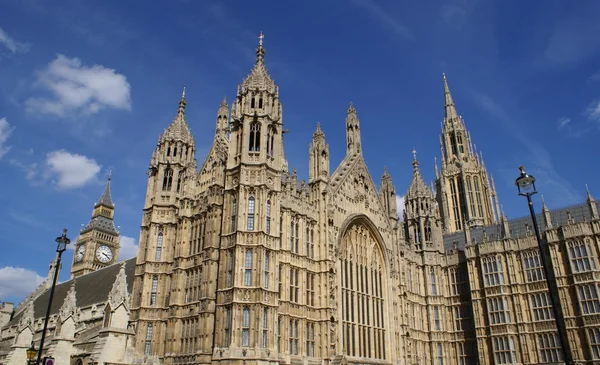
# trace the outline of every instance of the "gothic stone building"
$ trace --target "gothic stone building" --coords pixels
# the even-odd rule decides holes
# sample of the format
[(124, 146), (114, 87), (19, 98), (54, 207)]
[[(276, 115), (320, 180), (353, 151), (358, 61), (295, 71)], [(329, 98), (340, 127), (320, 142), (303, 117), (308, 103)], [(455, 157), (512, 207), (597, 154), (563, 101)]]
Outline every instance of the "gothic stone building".
[[(181, 98), (175, 118), (161, 136), (151, 158), (137, 258), (113, 264), (118, 248), (118, 233), (114, 226), (109, 184), (94, 210), (92, 220), (79, 235), (72, 267), (72, 279), (58, 285), (45, 350), (61, 364), (293, 364), (533, 364), (557, 362), (561, 357), (555, 323), (531, 221), (525, 218), (508, 221), (500, 209), (494, 185), (453, 102), (444, 76), (445, 114), (441, 136), (441, 167), (436, 166), (435, 188), (423, 181), (415, 153), (412, 180), (399, 218), (395, 188), (386, 169), (376, 185), (363, 159), (358, 113), (351, 104), (346, 115), (346, 155), (335, 171), (330, 171), (329, 146), (318, 124), (309, 146), (309, 181), (299, 180), (293, 168), (290, 174), (284, 154), (284, 129), (279, 90), (265, 68), (265, 51), (261, 40), (253, 70), (239, 86), (231, 109), (224, 100), (218, 108), (213, 146), (198, 170), (195, 158), (196, 146), (185, 117), (185, 93)], [(586, 203), (551, 212), (544, 206), (539, 218), (555, 271), (569, 339), (575, 358), (586, 364), (600, 363), (600, 299), (598, 295), (600, 222), (597, 204), (589, 193)], [(9, 365), (23, 365), (28, 344), (39, 340), (48, 289), (48, 280), (13, 311), (1, 334), (0, 361)]]

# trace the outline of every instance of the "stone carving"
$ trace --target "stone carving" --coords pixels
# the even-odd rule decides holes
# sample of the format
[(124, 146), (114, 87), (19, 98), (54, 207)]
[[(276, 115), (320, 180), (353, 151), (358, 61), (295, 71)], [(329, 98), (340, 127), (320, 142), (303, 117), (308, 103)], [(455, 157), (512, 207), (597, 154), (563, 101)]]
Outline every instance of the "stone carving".
[(127, 288), (125, 269), (125, 261), (123, 261), (120, 268), (119, 272), (116, 277), (115, 281), (109, 294), (109, 301), (111, 308), (116, 309), (122, 302), (128, 310), (130, 307), (130, 297)]

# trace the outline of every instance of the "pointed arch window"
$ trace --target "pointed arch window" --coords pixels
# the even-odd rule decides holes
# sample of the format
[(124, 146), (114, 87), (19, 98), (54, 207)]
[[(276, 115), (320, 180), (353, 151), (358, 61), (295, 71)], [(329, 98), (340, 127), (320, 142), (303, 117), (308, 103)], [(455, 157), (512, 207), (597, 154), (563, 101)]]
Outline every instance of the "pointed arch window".
[(245, 260), (244, 281), (244, 285), (247, 286), (251, 286), (252, 284), (252, 269), (253, 253), (252, 249), (247, 249), (246, 252)]
[(231, 307), (229, 306), (225, 308), (225, 323), (224, 327), (225, 327), (224, 345), (227, 346), (230, 344), (231, 336), (231, 321), (232, 323)]
[(255, 98), (253, 98), (255, 97), (251, 98), (251, 102), (250, 105), (251, 103), (250, 107), (252, 108), (255, 108)]
[(237, 201), (235, 197), (232, 202), (232, 214), (231, 218), (232, 232), (235, 232), (237, 229), (237, 219), (236, 221), (237, 213)]
[(171, 147), (169, 147), (171, 146), (167, 147), (166, 154), (167, 157), (169, 157), (171, 153)]
[(269, 200), (267, 200), (266, 207), (266, 233), (269, 234), (270, 234), (271, 226), (271, 201)]
[(153, 324), (151, 323), (149, 323), (147, 327), (146, 337), (145, 342), (145, 349), (144, 351), (145, 355), (150, 355), (151, 351), (151, 344), (153, 333)]
[(425, 223), (425, 229), (424, 227), (425, 235), (425, 241), (427, 242), (431, 242), (432, 240), (432, 233), (431, 222), (428, 218)]
[(264, 265), (264, 288), (267, 289), (269, 288), (269, 279), (270, 267), (269, 269), (270, 263), (270, 254), (267, 250), (267, 252), (265, 252)]
[(274, 153), (274, 140), (275, 130), (271, 125), (268, 129), (267, 134), (267, 142), (266, 140), (267, 146), (267, 155), (273, 157)]
[(437, 284), (437, 280), (435, 272), (434, 273), (433, 268), (430, 273), (431, 289), (431, 294), (432, 296), (436, 296), (438, 295)]
[(177, 192), (179, 193), (181, 190), (182, 179), (182, 175), (183, 175), (181, 171), (178, 173), (177, 186)]
[(458, 150), (461, 154), (465, 152), (464, 151), (463, 137), (461, 132), (457, 132), (457, 140)]
[(483, 210), (483, 206), (482, 193), (479, 179), (476, 175), (473, 179), (476, 197), (477, 205), (478, 212), (480, 217), (484, 217)]
[(248, 207), (247, 226), (247, 230), (249, 231), (253, 231), (254, 229), (255, 208), (255, 198), (251, 195), (248, 200)]
[(155, 261), (160, 261), (161, 259), (162, 252), (163, 238), (163, 234), (161, 231), (158, 235), (157, 240), (157, 244), (155, 254)]
[(229, 254), (228, 258), (227, 275), (227, 287), (231, 287), (233, 284), (234, 267), (234, 263), (235, 255), (233, 250)]
[(469, 201), (469, 210), (470, 216), (478, 216), (476, 208), (476, 206), (475, 193), (474, 195), (472, 180), (470, 176), (466, 176), (466, 183), (467, 193)]
[(250, 309), (247, 305), (243, 308), (242, 327), (242, 346), (244, 347), (248, 347), (249, 345), (250, 319)]
[(258, 122), (254, 122), (250, 124), (249, 145), (249, 151), (252, 152), (260, 152), (261, 128), (261, 124)]
[(156, 276), (153, 276), (152, 281), (150, 297), (150, 306), (152, 306), (156, 305), (157, 294), (158, 280), (158, 276), (154, 275)]
[(451, 150), (453, 155), (457, 155), (457, 143), (455, 134), (452, 132), (451, 131), (450, 136)]
[(261, 98), (259, 98), (258, 104), (258, 108), (262, 108), (263, 106), (263, 99)]
[(167, 168), (164, 173), (162, 190), (165, 191), (170, 191), (171, 189), (173, 178), (173, 171), (171, 168)]

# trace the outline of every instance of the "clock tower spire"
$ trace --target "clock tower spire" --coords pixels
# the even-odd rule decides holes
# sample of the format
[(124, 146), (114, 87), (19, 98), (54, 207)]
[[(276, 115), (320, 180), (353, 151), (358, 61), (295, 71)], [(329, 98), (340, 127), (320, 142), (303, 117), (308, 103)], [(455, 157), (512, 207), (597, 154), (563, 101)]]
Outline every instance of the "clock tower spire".
[(74, 278), (97, 270), (114, 263), (118, 255), (119, 247), (119, 233), (114, 224), (114, 212), (115, 206), (112, 200), (111, 193), (111, 189), (112, 172), (109, 172), (105, 188), (100, 198), (94, 205), (91, 219), (87, 225), (83, 227), (77, 240), (75, 246), (75, 251), (71, 271), (71, 277)]

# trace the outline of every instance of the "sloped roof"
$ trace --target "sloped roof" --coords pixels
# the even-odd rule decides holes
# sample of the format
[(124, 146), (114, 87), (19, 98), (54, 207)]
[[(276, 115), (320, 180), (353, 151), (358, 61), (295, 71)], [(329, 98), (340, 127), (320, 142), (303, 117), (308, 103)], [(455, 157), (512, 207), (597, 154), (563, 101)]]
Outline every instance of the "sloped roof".
[[(61, 283), (56, 285), (51, 311), (51, 315), (57, 314), (61, 307), (73, 282), (75, 282), (76, 301), (77, 307), (85, 307), (100, 303), (106, 302), (116, 277), (120, 270), (122, 262), (117, 263), (85, 275)], [(34, 318), (36, 319), (45, 317), (50, 291), (49, 288), (34, 300)], [(125, 272), (128, 292), (131, 293), (135, 271), (136, 257), (125, 260)], [(18, 323), (24, 311), (22, 311), (13, 317), (8, 326)]]

